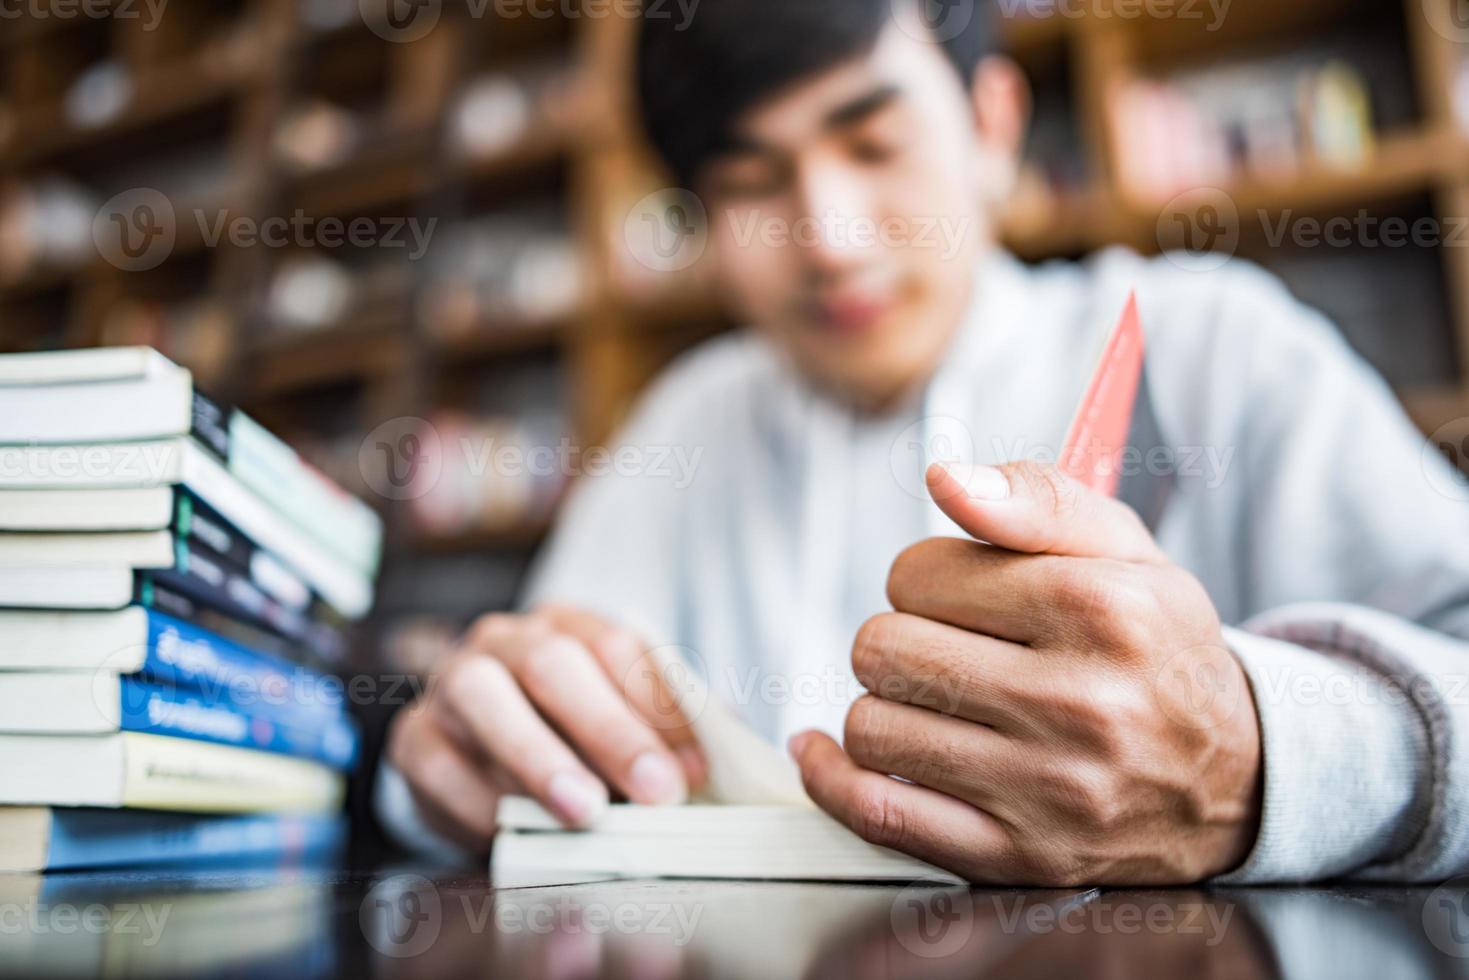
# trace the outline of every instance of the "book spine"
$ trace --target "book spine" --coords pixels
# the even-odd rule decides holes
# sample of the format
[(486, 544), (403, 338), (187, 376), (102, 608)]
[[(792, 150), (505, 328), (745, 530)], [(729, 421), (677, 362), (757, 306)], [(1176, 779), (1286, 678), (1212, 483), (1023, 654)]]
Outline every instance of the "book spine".
[(261, 626), (226, 614), (155, 582), (149, 579), (146, 588), (134, 590), (147, 592), (147, 601), (140, 595), (135, 596), (134, 604), (146, 610), (155, 611), (262, 654), (318, 670), (321, 664), (314, 653)]
[(148, 614), (147, 652), (142, 671), (143, 677), (166, 686), (197, 691), (211, 700), (229, 700), (236, 705), (270, 715), (285, 723), (308, 727), (335, 723), (346, 713), (340, 686), (319, 673), (242, 646), (190, 624), (153, 611)]
[(375, 573), (381, 556), (382, 524), (376, 513), (304, 462), (292, 448), (238, 409), (226, 407), (195, 391), (193, 409), (193, 435), (222, 461), (228, 470), (291, 523), (367, 576)]
[(205, 816), (129, 810), (60, 809), (53, 810), (51, 838), (45, 870), (147, 866), (185, 862), (192, 864), (248, 858), (267, 859), (283, 864), (334, 851), (344, 839), (343, 818), (324, 814), (264, 814), (241, 816)]
[(323, 812), (341, 808), (345, 783), (340, 775), (320, 763), (189, 739), (136, 733), (124, 733), (122, 806), (144, 809), (179, 810), (199, 813), (288, 811), (293, 812)]
[(220, 569), (195, 562), (189, 571), (139, 571), (134, 575), (133, 603), (217, 633), (257, 649), (293, 660), (305, 659), (314, 664), (338, 663), (345, 654), (346, 642), (343, 632), (319, 622), (300, 623), (300, 618), (282, 614), (246, 582), (231, 579)]
[(242, 709), (225, 701), (211, 701), (202, 696), (126, 676), (121, 679), (121, 730), (128, 732), (193, 739), (312, 760), (339, 770), (349, 770), (358, 758), (358, 736), (355, 728), (345, 716), (326, 724), (303, 726), (285, 723), (266, 712)]
[(268, 595), (245, 574), (232, 568), (207, 549), (181, 541), (173, 569), (156, 569), (149, 572), (157, 581), (202, 601), (225, 606), (227, 611), (263, 625), (293, 640), (303, 640), (307, 634), (307, 621), (301, 613), (283, 606)]
[(283, 605), (297, 612), (303, 612), (319, 598), (305, 582), (277, 558), (259, 547), (230, 523), (187, 490), (179, 489), (176, 494), (173, 526), (179, 540), (196, 546), (209, 556), (245, 575), (261, 590)]

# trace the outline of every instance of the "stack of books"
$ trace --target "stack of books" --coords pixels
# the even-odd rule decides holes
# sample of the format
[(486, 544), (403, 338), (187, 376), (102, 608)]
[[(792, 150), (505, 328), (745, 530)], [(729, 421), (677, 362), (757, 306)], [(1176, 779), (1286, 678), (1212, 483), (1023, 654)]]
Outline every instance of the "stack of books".
[(368, 613), (382, 541), (381, 520), (371, 508), (338, 489), (252, 420), (196, 391), (190, 373), (146, 347), (0, 355), (0, 870), (117, 865), (318, 851), (338, 842), (344, 777), (356, 761), (359, 741), (341, 686), (326, 673), (343, 657), (347, 623)]

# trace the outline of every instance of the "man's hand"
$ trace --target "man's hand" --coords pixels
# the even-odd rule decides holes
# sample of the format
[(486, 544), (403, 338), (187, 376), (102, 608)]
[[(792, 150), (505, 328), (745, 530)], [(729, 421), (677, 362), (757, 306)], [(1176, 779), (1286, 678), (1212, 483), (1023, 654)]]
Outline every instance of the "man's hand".
[(929, 490), (942, 509), (976, 540), (932, 539), (908, 549), (892, 567), (887, 589), (896, 612), (877, 616), (862, 627), (852, 650), (856, 675), (871, 693), (855, 703), (847, 719), (844, 750), (826, 736), (808, 731), (791, 741), (807, 790), (816, 802), (867, 840), (919, 856), (977, 882), (1019, 885), (1167, 884), (1192, 882), (1233, 869), (1247, 857), (1258, 826), (1261, 760), (1257, 716), (1244, 674), (1226, 647), (1216, 611), (1198, 581), (1165, 559), (1133, 511), (1047, 468), (1020, 464), (951, 472), (937, 465), (928, 472)]
[(494, 832), (498, 797), (510, 793), (534, 796), (570, 826), (588, 826), (607, 808), (611, 791), (641, 804), (679, 803), (705, 779), (705, 764), (693, 736), (635, 635), (593, 614), (549, 605), (529, 615), (492, 615), (481, 618), (469, 632), (463, 646), (437, 673), (426, 695), (394, 719), (386, 755), (408, 782), (425, 820), (446, 836), (480, 852), (488, 851)]

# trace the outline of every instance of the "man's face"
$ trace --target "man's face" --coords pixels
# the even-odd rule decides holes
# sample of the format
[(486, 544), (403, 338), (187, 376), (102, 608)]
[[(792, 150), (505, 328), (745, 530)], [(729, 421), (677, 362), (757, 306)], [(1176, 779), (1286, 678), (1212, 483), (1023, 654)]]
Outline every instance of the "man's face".
[(977, 259), (993, 237), (980, 193), (987, 161), (997, 152), (983, 140), (971, 96), (940, 47), (890, 28), (871, 52), (803, 82), (751, 110), (736, 126), (736, 149), (709, 161), (699, 185), (709, 207), (723, 290), (734, 311), (768, 333), (812, 382), (859, 406), (879, 410), (924, 384), (940, 362), (969, 302)]

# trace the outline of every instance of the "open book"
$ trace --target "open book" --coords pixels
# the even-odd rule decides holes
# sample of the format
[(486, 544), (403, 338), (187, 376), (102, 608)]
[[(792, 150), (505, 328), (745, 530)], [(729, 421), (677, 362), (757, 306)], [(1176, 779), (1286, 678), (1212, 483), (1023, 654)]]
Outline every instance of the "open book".
[[(660, 676), (680, 680), (669, 686), (686, 705), (699, 705), (690, 723), (707, 759), (710, 779), (698, 802), (669, 808), (616, 804), (593, 830), (569, 831), (533, 800), (513, 797), (503, 800), (497, 815), (500, 828), (490, 866), (496, 887), (566, 884), (618, 878), (693, 878), (958, 883), (959, 877), (915, 858), (870, 844), (814, 806), (805, 794), (793, 762), (733, 716), (674, 663), (667, 647), (649, 653)], [(1144, 343), (1135, 298), (1129, 298), (1119, 324), (1107, 337), (1060, 457), (1060, 468), (1095, 491), (1112, 495), (1117, 490), (1117, 456), (1127, 447), (1144, 366)]]
[[(565, 831), (554, 816), (530, 799), (513, 797), (502, 800), (497, 816), (500, 828), (490, 865), (496, 887), (542, 886), (619, 878), (680, 878), (914, 882), (920, 879), (957, 883), (958, 877), (917, 859), (869, 844), (814, 806), (804, 792), (793, 762), (729, 713), (718, 701), (691, 692), (692, 677), (681, 671), (678, 689), (688, 704), (703, 705), (691, 724), (707, 758), (710, 780), (697, 802), (681, 806), (651, 807), (617, 803), (592, 831)], [(661, 676), (675, 676), (668, 651), (651, 651)]]

